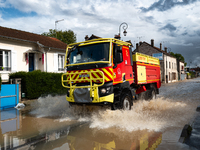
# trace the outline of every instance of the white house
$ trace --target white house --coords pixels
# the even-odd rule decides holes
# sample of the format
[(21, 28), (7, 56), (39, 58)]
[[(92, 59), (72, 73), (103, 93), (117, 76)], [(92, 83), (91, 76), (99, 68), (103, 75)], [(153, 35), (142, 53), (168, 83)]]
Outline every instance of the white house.
[(152, 56), (159, 58), (160, 62), (161, 76), (161, 81), (165, 83), (169, 83), (178, 81), (179, 80), (183, 80), (185, 76), (184, 69), (184, 62), (182, 62), (178, 60), (167, 52), (167, 48), (165, 47), (163, 51), (162, 49), (162, 45), (160, 42), (160, 48), (154, 46), (154, 40), (152, 39), (150, 44), (146, 42), (140, 42), (136, 44), (136, 48), (134, 51), (134, 52), (138, 52)]
[(64, 64), (65, 52), (67, 45), (67, 44), (55, 38), (49, 37), (44, 36), (19, 30), (2, 27), (0, 25), (0, 72), (2, 79), (2, 81), (8, 81), (9, 77), (9, 74), (14, 72), (23, 71), (30, 72), (28, 71), (39, 70), (49, 72), (64, 72), (64, 67), (63, 69)]
[(169, 55), (166, 54), (166, 52), (163, 56), (163, 61), (165, 68), (164, 75), (166, 78), (166, 82), (171, 83), (169, 82), (174, 82), (178, 81), (178, 76), (177, 63), (177, 59)]

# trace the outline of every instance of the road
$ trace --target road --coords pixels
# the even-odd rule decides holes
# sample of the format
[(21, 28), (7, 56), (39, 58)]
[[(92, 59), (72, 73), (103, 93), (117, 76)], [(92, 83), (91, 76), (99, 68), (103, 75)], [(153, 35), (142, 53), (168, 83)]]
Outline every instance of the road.
[[(179, 142), (180, 135), (185, 124), (191, 123), (197, 114), (196, 107), (200, 105), (200, 98), (199, 94), (200, 82), (200, 78), (197, 78), (168, 84), (162, 84), (162, 86), (156, 100), (148, 101), (136, 101), (130, 111), (121, 111), (123, 110), (112, 111), (108, 109), (101, 109), (94, 107), (93, 110), (88, 112), (87, 107), (83, 110), (79, 108), (74, 109), (69, 107), (64, 95), (62, 96), (40, 98), (32, 103), (30, 107), (26, 107), (20, 110), (12, 109), (1, 111), (0, 138), (0, 149), (21, 149), (19, 150), (31, 149), (66, 150), (109, 150), (144, 149), (156, 149), (160, 150), (171, 149), (194, 149), (194, 148)], [(83, 111), (86, 113), (81, 113)]]

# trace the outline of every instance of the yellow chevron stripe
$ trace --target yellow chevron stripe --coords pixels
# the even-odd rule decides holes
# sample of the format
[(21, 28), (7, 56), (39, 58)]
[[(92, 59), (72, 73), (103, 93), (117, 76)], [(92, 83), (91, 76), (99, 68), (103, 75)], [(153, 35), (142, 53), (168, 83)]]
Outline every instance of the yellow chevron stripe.
[(71, 72), (75, 74), (72, 76), (72, 79), (74, 79), (76, 75), (76, 73), (80, 72), (78, 71), (74, 71), (76, 72)]
[[(109, 76), (110, 77), (112, 77), (112, 75), (106, 70), (108, 69), (103, 69), (103, 72)], [(105, 75), (105, 78), (108, 82), (109, 80), (109, 78), (108, 79)]]
[[(93, 73), (96, 78), (101, 78), (96, 74), (98, 73)], [(100, 71), (98, 68), (96, 71)], [(93, 80), (96, 82), (98, 80)], [(95, 70), (90, 70), (93, 71)]]

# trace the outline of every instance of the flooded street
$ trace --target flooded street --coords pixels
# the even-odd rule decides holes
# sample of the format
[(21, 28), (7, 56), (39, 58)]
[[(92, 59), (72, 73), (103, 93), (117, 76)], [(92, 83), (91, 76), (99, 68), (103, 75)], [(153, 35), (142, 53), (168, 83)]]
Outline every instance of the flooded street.
[(200, 98), (199, 94), (200, 82), (200, 78), (198, 78), (180, 82), (167, 84), (162, 84), (159, 95), (158, 95), (156, 100), (148, 101), (136, 101), (130, 111), (124, 111), (120, 110), (112, 111), (108, 109), (99, 109), (95, 108), (92, 112), (88, 113), (86, 110), (83, 115), (81, 108), (69, 108), (68, 102), (65, 100), (65, 96), (61, 96), (41, 98), (31, 103), (31, 105), (20, 110), (14, 108), (1, 111), (0, 118), (0, 149), (3, 150), (9, 149), (32, 150), (38, 149), (59, 150), (61, 149), (66, 150), (123, 150), (129, 149), (133, 150), (158, 149), (190, 149), (189, 145), (183, 144), (178, 142), (180, 135), (185, 124), (191, 123), (196, 114), (196, 107), (200, 105)]

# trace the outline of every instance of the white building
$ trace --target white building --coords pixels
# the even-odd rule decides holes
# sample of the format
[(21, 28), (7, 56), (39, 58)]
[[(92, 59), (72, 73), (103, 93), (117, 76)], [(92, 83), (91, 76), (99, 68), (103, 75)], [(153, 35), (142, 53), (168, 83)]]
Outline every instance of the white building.
[(2, 81), (8, 81), (9, 78), (9, 74), (12, 73), (20, 71), (24, 71), (29, 72), (29, 71), (38, 70), (49, 72), (64, 72), (63, 68), (64, 64), (65, 52), (67, 44), (66, 44), (55, 38), (48, 37), (36, 34), (18, 30), (2, 27), (0, 25), (0, 72), (2, 79)]
[(141, 42), (136, 44), (136, 50), (135, 48), (134, 52), (137, 52), (149, 55), (154, 57), (158, 57), (160, 61), (161, 77), (161, 81), (165, 83), (169, 83), (178, 81), (179, 80), (183, 80), (185, 79), (184, 66), (184, 62), (182, 62), (178, 60), (167, 52), (167, 48), (164, 49), (166, 50), (162, 50), (162, 45), (160, 42), (160, 48), (154, 46), (154, 40), (152, 39), (150, 44), (146, 42)]
[(177, 63), (177, 59), (168, 55), (164, 54), (163, 59), (165, 68), (164, 75), (166, 78), (166, 83), (175, 82), (178, 80), (178, 76)]

